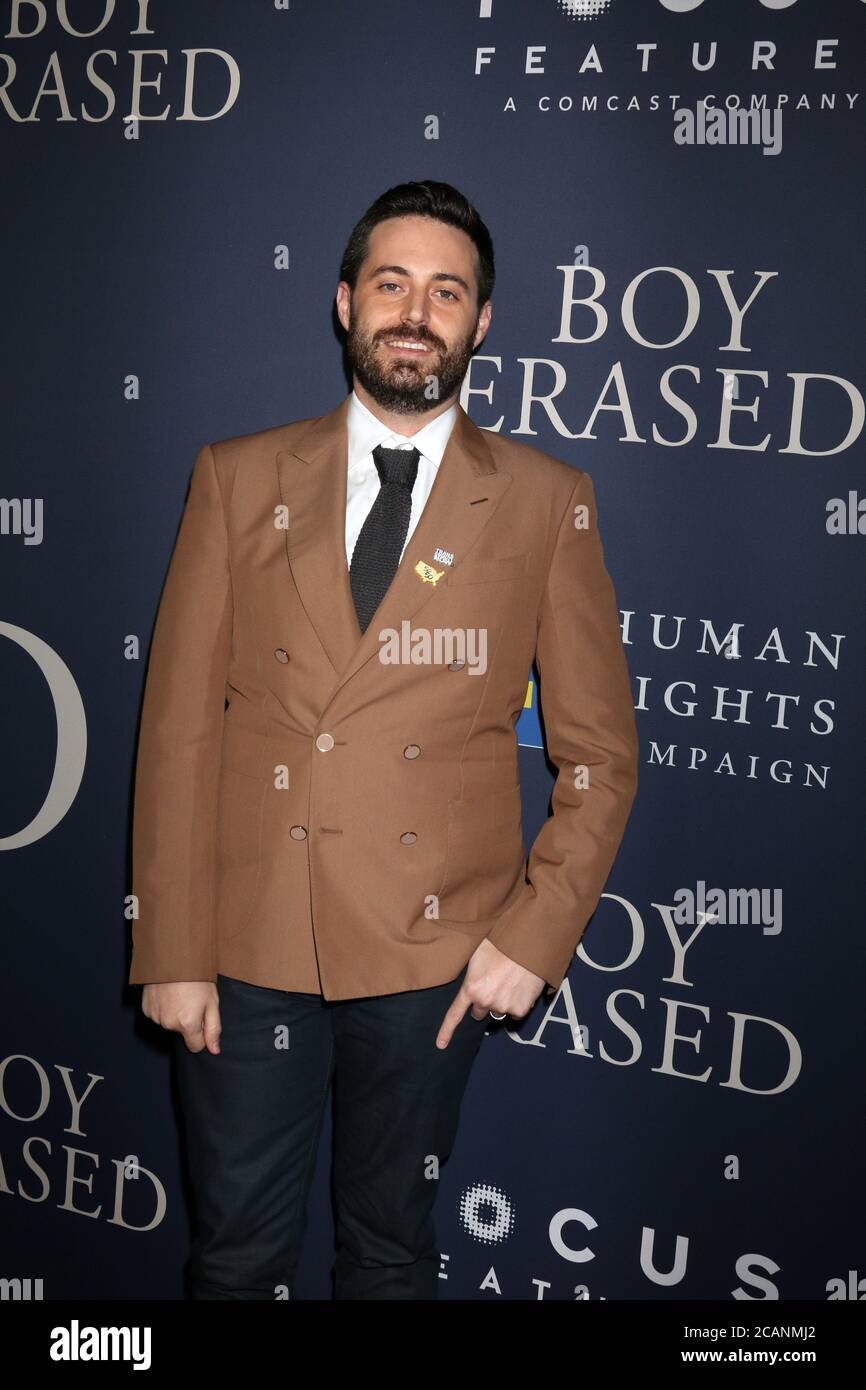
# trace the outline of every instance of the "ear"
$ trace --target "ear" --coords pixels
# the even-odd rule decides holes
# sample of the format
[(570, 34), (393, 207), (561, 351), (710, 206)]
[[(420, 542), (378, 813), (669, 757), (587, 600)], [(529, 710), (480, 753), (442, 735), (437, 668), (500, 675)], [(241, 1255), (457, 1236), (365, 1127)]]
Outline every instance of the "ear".
[(340, 281), (337, 288), (336, 295), (336, 303), (337, 313), (344, 330), (348, 331), (350, 319), (351, 303), (351, 289), (346, 281)]
[(479, 314), (475, 337), (473, 347), (477, 347), (487, 333), (492, 316), (492, 300), (488, 300), (482, 307)]

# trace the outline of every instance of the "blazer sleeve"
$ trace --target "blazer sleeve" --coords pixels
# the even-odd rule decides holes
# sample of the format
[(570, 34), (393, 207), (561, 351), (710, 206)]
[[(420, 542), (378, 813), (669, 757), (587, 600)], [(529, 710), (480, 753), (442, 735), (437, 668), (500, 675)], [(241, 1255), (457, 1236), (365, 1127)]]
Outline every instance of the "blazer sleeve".
[(133, 919), (133, 953), (129, 983), (215, 980), (214, 891), (217, 809), (226, 682), (231, 644), (233, 607), (225, 510), (212, 447), (206, 443), (198, 453), (157, 616), (147, 674), (136, 763), (132, 845), (132, 886), (139, 917)]
[[(536, 653), (548, 753), (558, 770), (552, 793), (552, 812), (530, 848), (525, 888), (487, 935), (502, 952), (558, 989), (584, 930), (597, 905), (621, 841), (637, 790), (638, 741), (632, 696), (614, 588), (604, 564), (593, 485), (588, 474), (581, 472), (559, 525), (539, 616)], [(586, 518), (585, 527), (575, 526), (576, 519)]]

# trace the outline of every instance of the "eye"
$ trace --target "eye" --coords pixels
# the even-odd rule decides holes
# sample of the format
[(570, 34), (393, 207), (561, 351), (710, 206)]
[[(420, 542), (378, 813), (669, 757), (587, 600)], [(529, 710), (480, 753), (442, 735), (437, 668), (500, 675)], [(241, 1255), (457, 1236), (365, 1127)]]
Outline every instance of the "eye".
[(457, 295), (452, 291), (444, 288), (436, 292), (439, 293), (450, 295), (452, 300), (457, 300)]
[(379, 289), (399, 288), (400, 286), (395, 282), (384, 282), (379, 285)]

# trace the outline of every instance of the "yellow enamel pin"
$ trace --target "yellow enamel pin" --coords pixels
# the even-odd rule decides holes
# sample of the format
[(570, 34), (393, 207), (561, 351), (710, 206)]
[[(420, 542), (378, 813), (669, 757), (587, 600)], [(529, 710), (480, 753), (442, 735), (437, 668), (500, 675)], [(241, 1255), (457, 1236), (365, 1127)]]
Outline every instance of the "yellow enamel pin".
[(438, 571), (429, 564), (423, 561), (418, 561), (415, 567), (415, 573), (421, 577), (422, 581), (435, 585), (444, 574), (446, 570)]

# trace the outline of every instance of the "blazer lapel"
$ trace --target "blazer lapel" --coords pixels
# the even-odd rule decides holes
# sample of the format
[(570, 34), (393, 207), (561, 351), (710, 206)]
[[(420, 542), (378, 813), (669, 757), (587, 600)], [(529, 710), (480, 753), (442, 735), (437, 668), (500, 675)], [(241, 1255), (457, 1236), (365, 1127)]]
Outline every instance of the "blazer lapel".
[(287, 559), (304, 608), (336, 672), (342, 671), (362, 638), (349, 585), (345, 548), (345, 518), (347, 483), (347, 396), (335, 410), (317, 420), (293, 448), (281, 450), (276, 456), (281, 499), (289, 514), (286, 535)]
[[(288, 510), (287, 558), (304, 607), (338, 676), (332, 695), (380, 650), (380, 629), (399, 629), (402, 621), (413, 619), (442, 586), (448, 573), (458, 568), (492, 516), (511, 482), (511, 475), (497, 469), (483, 431), (474, 424), (458, 402), (455, 422), (425, 507), (388, 590), (364, 635), (360, 633), (351, 592), (345, 548), (345, 523), (348, 445), (346, 420), (349, 396), (334, 410), (314, 423), (292, 450), (282, 450), (276, 455), (281, 496)], [(419, 561), (446, 575), (435, 584), (425, 580), (415, 571)], [(454, 554), (451, 568), (433, 560), (437, 547)]]

